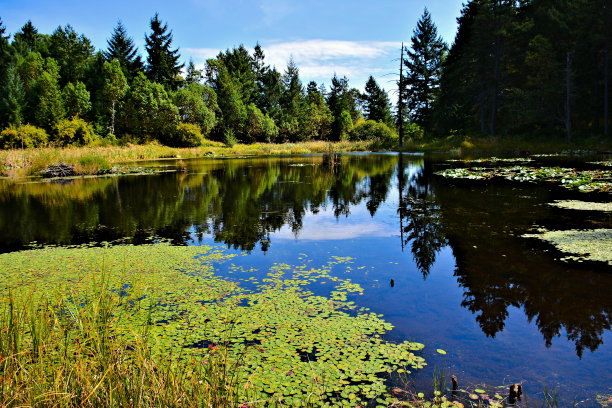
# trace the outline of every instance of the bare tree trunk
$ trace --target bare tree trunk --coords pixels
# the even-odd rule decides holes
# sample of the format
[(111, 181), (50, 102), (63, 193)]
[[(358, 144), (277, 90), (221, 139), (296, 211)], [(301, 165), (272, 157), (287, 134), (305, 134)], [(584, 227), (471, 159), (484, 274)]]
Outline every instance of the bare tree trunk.
[(493, 91), (492, 100), (491, 123), (491, 135), (494, 139), (496, 136), (498, 103), (499, 83), (500, 77), (501, 41), (501, 37), (499, 33), (501, 26), (499, 11), (500, 6), (498, 2), (496, 2), (495, 11), (495, 27), (496, 31), (495, 40), (494, 63), (494, 72)]
[(566, 103), (565, 120), (565, 124), (567, 135), (567, 139), (568, 143), (571, 143), (571, 52), (567, 52), (566, 55)]
[(403, 141), (403, 64), (404, 66), (403, 59), (403, 53), (404, 47), (402, 42), (401, 50), (400, 67), (399, 91), (398, 109), (399, 131), (399, 147), (401, 148)]
[(114, 125), (115, 121), (115, 100), (112, 100), (111, 115), (111, 132), (114, 136), (115, 133), (115, 129)]
[(609, 62), (610, 40), (610, 26), (611, 22), (610, 1), (606, 0), (605, 2), (606, 24), (605, 41), (604, 64), (604, 133), (601, 142), (602, 144), (609, 136)]

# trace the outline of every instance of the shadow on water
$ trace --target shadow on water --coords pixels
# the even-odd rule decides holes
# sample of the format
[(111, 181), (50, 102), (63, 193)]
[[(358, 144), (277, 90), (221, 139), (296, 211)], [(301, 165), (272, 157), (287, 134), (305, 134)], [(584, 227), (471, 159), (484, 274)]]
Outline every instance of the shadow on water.
[[(599, 196), (580, 195), (547, 186), (529, 184), (450, 181), (434, 175), (444, 161), (419, 155), (374, 154), (370, 155), (342, 155), (329, 167), (320, 156), (280, 159), (203, 160), (185, 161), (188, 172), (114, 178), (78, 179), (68, 183), (0, 183), (0, 253), (27, 248), (31, 243), (65, 245), (121, 240), (139, 245), (164, 238), (178, 245), (219, 242), (232, 249), (253, 254), (247, 261), (258, 262), (261, 254), (285, 254), (282, 236), (289, 234), (299, 246), (333, 248), (338, 256), (357, 247), (373, 253), (378, 262), (400, 256), (404, 263), (385, 276), (384, 292), (371, 285), (372, 299), (394, 291), (391, 296), (418, 284), (402, 275), (417, 271), (424, 297), (436, 287), (435, 265), (443, 265), (445, 282), (460, 288), (460, 298), (448, 297), (446, 301), (461, 307), (455, 313), (468, 316), (481, 332), (481, 337), (470, 342), (475, 354), (479, 348), (502, 335), (527, 337), (528, 329), (518, 334), (507, 333), (508, 322), (518, 309), (537, 330), (541, 338), (515, 338), (518, 347), (550, 346), (563, 335), (575, 348), (576, 361), (551, 366), (560, 382), (572, 378), (586, 350), (604, 362), (612, 360), (603, 340), (610, 332), (612, 309), (612, 271), (608, 265), (563, 263), (553, 248), (519, 236), (539, 226), (551, 229), (612, 228), (612, 216), (600, 213), (563, 210), (546, 205), (555, 199), (603, 199)], [(427, 324), (398, 309), (396, 325), (405, 333)], [(461, 332), (437, 336), (436, 342), (464, 348)], [(387, 308), (419, 308), (406, 301), (390, 297)], [(512, 365), (512, 356), (496, 356), (500, 369)], [(447, 313), (445, 305), (435, 304), (428, 316)], [(456, 367), (470, 366), (471, 362), (456, 355)], [(358, 220), (361, 231), (353, 235), (350, 225)], [(602, 380), (612, 380), (609, 372), (598, 376)], [(571, 381), (596, 382), (596, 373), (591, 378)], [(447, 249), (453, 257), (439, 261)], [(336, 223), (321, 224), (328, 216)], [(319, 225), (330, 225), (336, 230), (324, 229)], [(475, 368), (470, 377), (480, 376)], [(363, 282), (373, 283), (364, 274)], [(428, 338), (417, 339), (427, 344)]]

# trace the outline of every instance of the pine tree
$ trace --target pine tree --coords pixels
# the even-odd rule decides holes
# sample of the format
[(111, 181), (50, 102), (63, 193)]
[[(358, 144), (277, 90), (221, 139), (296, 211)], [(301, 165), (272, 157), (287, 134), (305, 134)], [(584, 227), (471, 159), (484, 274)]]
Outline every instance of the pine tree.
[(49, 41), (49, 55), (54, 58), (58, 65), (60, 70), (59, 72), (60, 76), (59, 81), (62, 86), (70, 82), (75, 82), (84, 78), (84, 71), (89, 60), (93, 58), (95, 49), (88, 38), (83, 35), (79, 35), (69, 24), (64, 27), (58, 27), (51, 36)]
[(0, 20), (0, 79), (3, 79), (7, 69), (12, 60), (12, 56), (11, 47), (9, 41), (10, 35), (6, 34), (6, 28), (3, 24), (1, 17)]
[(36, 51), (38, 40), (38, 30), (35, 28), (29, 19), (19, 31), (15, 33), (12, 45), (18, 53), (24, 56), (31, 52)]
[(180, 56), (178, 48), (171, 50), (173, 38), (172, 31), (168, 31), (167, 24), (163, 24), (159, 19), (158, 12), (150, 21), (151, 34), (145, 36), (146, 48), (148, 54), (147, 59), (147, 75), (150, 80), (162, 84), (169, 89), (176, 89), (180, 82), (179, 75), (184, 65), (179, 63)]
[(391, 113), (391, 106), (387, 92), (379, 87), (374, 78), (371, 75), (365, 85), (365, 93), (363, 96), (364, 108), (366, 119), (384, 123), (393, 129), (393, 119)]
[(203, 81), (203, 76), (202, 71), (197, 69), (192, 59), (190, 59), (188, 65), (186, 74), (185, 83), (187, 85), (196, 83), (197, 84), (201, 83), (202, 79)]
[(104, 53), (105, 59), (109, 62), (113, 60), (118, 60), (124, 74), (129, 80), (133, 79), (136, 74), (143, 69), (143, 63), (132, 38), (128, 36), (125, 27), (119, 19), (110, 39), (107, 40), (108, 48)]
[(442, 58), (446, 50), (446, 45), (442, 38), (438, 36), (437, 29), (431, 18), (430, 12), (426, 9), (418, 22), (411, 39), (411, 50), (407, 50), (407, 57), (405, 64), (407, 71), (405, 82), (406, 90), (405, 94), (407, 99), (406, 105), (413, 121), (422, 126), (427, 125), (431, 114), (432, 104), (438, 93), (442, 62)]
[(24, 120), (23, 114), (26, 107), (25, 92), (22, 82), (15, 67), (9, 67), (6, 73), (6, 78), (1, 89), (0, 106), (0, 126), (4, 127), (9, 124), (18, 124)]

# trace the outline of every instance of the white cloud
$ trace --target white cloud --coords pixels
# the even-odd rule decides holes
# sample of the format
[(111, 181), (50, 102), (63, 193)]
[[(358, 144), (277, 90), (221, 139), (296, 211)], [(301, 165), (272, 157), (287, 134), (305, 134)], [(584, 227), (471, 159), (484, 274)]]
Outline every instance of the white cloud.
[[(289, 59), (293, 58), (299, 69), (302, 82), (306, 83), (311, 80), (328, 83), (334, 74), (347, 77), (352, 86), (363, 87), (369, 75), (373, 75), (379, 82), (383, 79), (382, 87), (389, 88), (384, 76), (395, 72), (398, 64), (392, 60), (397, 59), (401, 42), (373, 41), (350, 41), (315, 39), (308, 40), (280, 41), (261, 42), (266, 58), (266, 63), (283, 72)], [(187, 48), (182, 50), (187, 57), (192, 57), (198, 66), (202, 66), (208, 58), (214, 58), (220, 50), (211, 48)]]
[(220, 50), (213, 48), (185, 48), (181, 50), (184, 55), (188, 58), (192, 58), (196, 64), (203, 64), (206, 60), (210, 58), (215, 58), (219, 54)]

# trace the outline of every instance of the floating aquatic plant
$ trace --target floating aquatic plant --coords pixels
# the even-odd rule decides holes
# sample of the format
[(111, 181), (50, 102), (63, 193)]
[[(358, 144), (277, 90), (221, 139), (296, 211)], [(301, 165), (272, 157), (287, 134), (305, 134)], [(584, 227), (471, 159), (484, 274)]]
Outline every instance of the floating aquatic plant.
[(612, 203), (608, 202), (589, 202), (578, 200), (558, 200), (549, 204), (551, 206), (565, 209), (580, 210), (591, 211), (595, 211), (612, 212)]
[(612, 192), (612, 171), (606, 170), (578, 170), (571, 168), (548, 167), (536, 168), (521, 166), (512, 166), (514, 167), (492, 168), (485, 168), (481, 167), (448, 169), (435, 173), (447, 178), (481, 180), (497, 178), (503, 178), (508, 180), (524, 182), (552, 182), (560, 185), (568, 189), (574, 189), (584, 192), (591, 192), (595, 191), (608, 192)]
[(551, 243), (560, 251), (569, 254), (561, 260), (568, 261), (572, 260), (580, 262), (585, 261), (595, 261), (606, 262), (612, 266), (612, 251), (609, 250), (612, 248), (612, 229), (597, 229), (595, 230), (579, 230), (549, 231), (543, 230), (536, 234), (526, 234), (522, 237), (529, 238), (536, 238)]
[[(425, 346), (419, 343), (394, 344), (383, 340), (381, 336), (393, 327), (378, 315), (355, 305), (349, 298), (364, 291), (359, 285), (332, 275), (332, 266), (350, 262), (350, 258), (335, 257), (321, 268), (277, 264), (272, 267), (266, 277), (247, 290), (238, 283), (215, 276), (215, 265), (229, 262), (232, 256), (214, 247), (177, 247), (162, 243), (158, 245), (97, 247), (50, 247), (0, 255), (0, 277), (4, 294), (9, 290), (21, 299), (69, 296), (74, 305), (88, 304), (88, 288), (98, 285), (103, 270), (108, 271), (108, 285), (122, 305), (113, 312), (117, 323), (114, 335), (128, 339), (144, 329), (153, 354), (159, 356), (178, 356), (186, 362), (212, 358), (222, 344), (229, 353), (229, 358), (242, 361), (238, 379), (250, 398), (293, 406), (309, 401), (318, 405), (361, 405), (374, 400), (386, 406), (394, 399), (387, 391), (385, 380), (393, 371), (423, 368), (425, 359), (415, 354)], [(323, 280), (334, 283), (331, 297), (315, 296), (307, 286)], [(230, 270), (239, 271), (237, 267), (230, 265)]]

